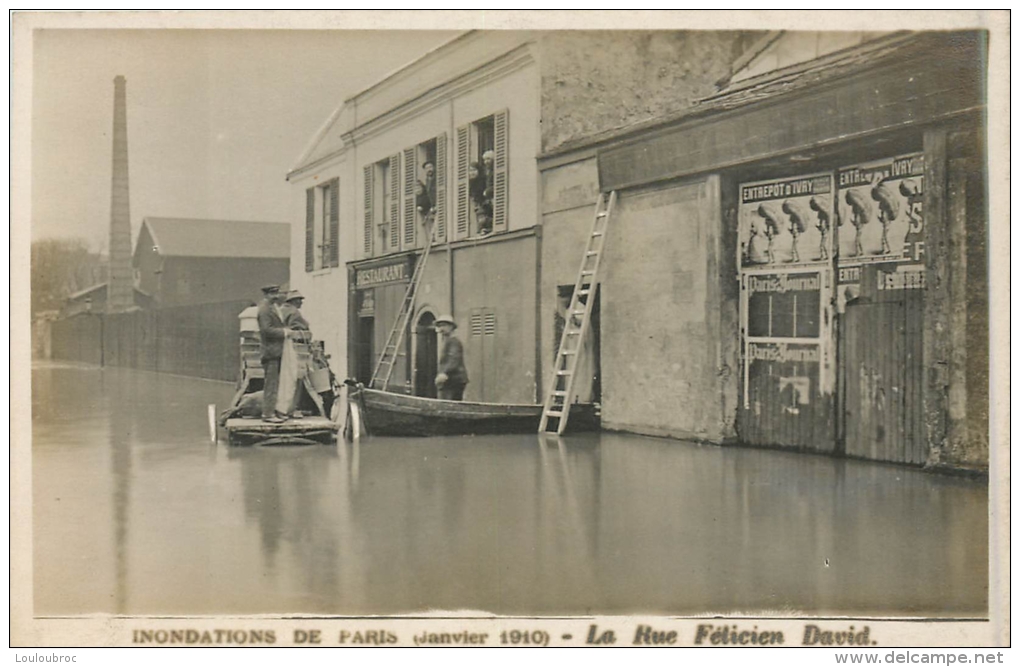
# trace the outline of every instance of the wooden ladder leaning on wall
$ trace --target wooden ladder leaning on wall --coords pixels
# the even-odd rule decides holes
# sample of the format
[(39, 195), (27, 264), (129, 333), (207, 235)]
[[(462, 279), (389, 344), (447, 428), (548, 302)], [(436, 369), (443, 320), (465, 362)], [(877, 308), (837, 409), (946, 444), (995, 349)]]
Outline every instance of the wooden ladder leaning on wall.
[(370, 388), (386, 390), (390, 381), (408, 325), (409, 320), (412, 315), (417, 289), (422, 279), (424, 269), (432, 247), (432, 220), (429, 218), (424, 237), (426, 241), (421, 257), (415, 267), (393, 326), (389, 332), (384, 348), (375, 366), (372, 377), (368, 385)]
[(569, 418), (570, 406), (578, 360), (588, 331), (608, 225), (617, 195), (615, 191), (608, 194), (601, 193), (597, 201), (591, 230), (581, 262), (570, 303), (565, 316), (565, 322), (558, 349), (552, 377), (544, 405), (538, 433), (551, 432), (551, 426), (555, 421), (555, 432), (563, 435)]

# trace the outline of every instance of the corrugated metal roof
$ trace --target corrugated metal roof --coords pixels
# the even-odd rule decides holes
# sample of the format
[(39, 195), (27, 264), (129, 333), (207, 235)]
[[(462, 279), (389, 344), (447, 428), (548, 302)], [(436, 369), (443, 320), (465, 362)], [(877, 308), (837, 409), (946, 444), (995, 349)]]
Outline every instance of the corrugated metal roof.
[(156, 246), (150, 250), (164, 256), (238, 258), (290, 258), (290, 225), (286, 223), (146, 217), (143, 222), (143, 228), (148, 227)]

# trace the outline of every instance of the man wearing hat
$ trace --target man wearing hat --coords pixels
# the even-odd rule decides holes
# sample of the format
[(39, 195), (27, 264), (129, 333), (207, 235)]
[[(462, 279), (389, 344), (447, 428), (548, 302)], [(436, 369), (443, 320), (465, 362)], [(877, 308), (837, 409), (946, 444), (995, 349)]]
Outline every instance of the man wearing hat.
[(278, 285), (267, 285), (262, 288), (264, 298), (258, 307), (257, 315), (260, 337), (260, 351), (261, 361), (264, 372), (264, 381), (262, 415), (264, 421), (279, 423), (285, 421), (276, 411), (281, 359), (286, 332), (280, 305), (285, 297)]
[(286, 299), (284, 304), (281, 309), (285, 328), (289, 330), (292, 338), (305, 342), (310, 342), (310, 326), (300, 310), (303, 305), (304, 297), (298, 290), (292, 290), (286, 294)]
[(300, 380), (299, 360), (292, 341), (311, 342), (310, 326), (300, 311), (304, 298), (298, 290), (293, 290), (282, 295), (285, 300), (280, 309), (286, 338), (282, 351), (276, 403), (276, 416), (285, 419), (294, 418)]
[(468, 377), (464, 361), (463, 345), (453, 332), (457, 326), (451, 315), (443, 315), (435, 321), (436, 329), (445, 337), (439, 364), (439, 370), (435, 382), (438, 389), (438, 398), (448, 400), (462, 400), (465, 387), (468, 382)]

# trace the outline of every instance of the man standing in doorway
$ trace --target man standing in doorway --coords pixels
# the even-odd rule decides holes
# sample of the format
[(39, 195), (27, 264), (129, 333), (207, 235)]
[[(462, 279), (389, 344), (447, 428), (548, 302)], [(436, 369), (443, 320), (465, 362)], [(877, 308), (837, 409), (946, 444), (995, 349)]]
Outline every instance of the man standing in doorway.
[(444, 340), (439, 365), (439, 371), (435, 382), (438, 389), (438, 398), (446, 400), (463, 400), (464, 389), (469, 380), (464, 362), (463, 344), (453, 333), (457, 326), (451, 315), (445, 315), (436, 319), (435, 326), (443, 336)]
[(260, 350), (261, 362), (264, 372), (264, 382), (262, 415), (264, 422), (281, 423), (286, 420), (279, 415), (276, 409), (278, 394), (281, 360), (286, 332), (280, 305), (286, 294), (281, 293), (278, 285), (268, 285), (262, 288), (264, 299), (259, 305), (257, 315), (260, 337)]

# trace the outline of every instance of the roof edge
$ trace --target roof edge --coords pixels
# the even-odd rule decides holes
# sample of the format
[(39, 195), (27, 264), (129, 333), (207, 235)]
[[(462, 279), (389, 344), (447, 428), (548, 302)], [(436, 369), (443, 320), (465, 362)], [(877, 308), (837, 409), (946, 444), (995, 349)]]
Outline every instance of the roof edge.
[(455, 43), (459, 41), (464, 40), (480, 32), (478, 29), (470, 29), (436, 46), (410, 61), (398, 67), (392, 71), (379, 78), (367, 87), (360, 90), (356, 93), (345, 98), (343, 105), (352, 102), (356, 103), (357, 99), (373, 91), (386, 82), (412, 68), (416, 65), (431, 57), (435, 54), (450, 47)]

